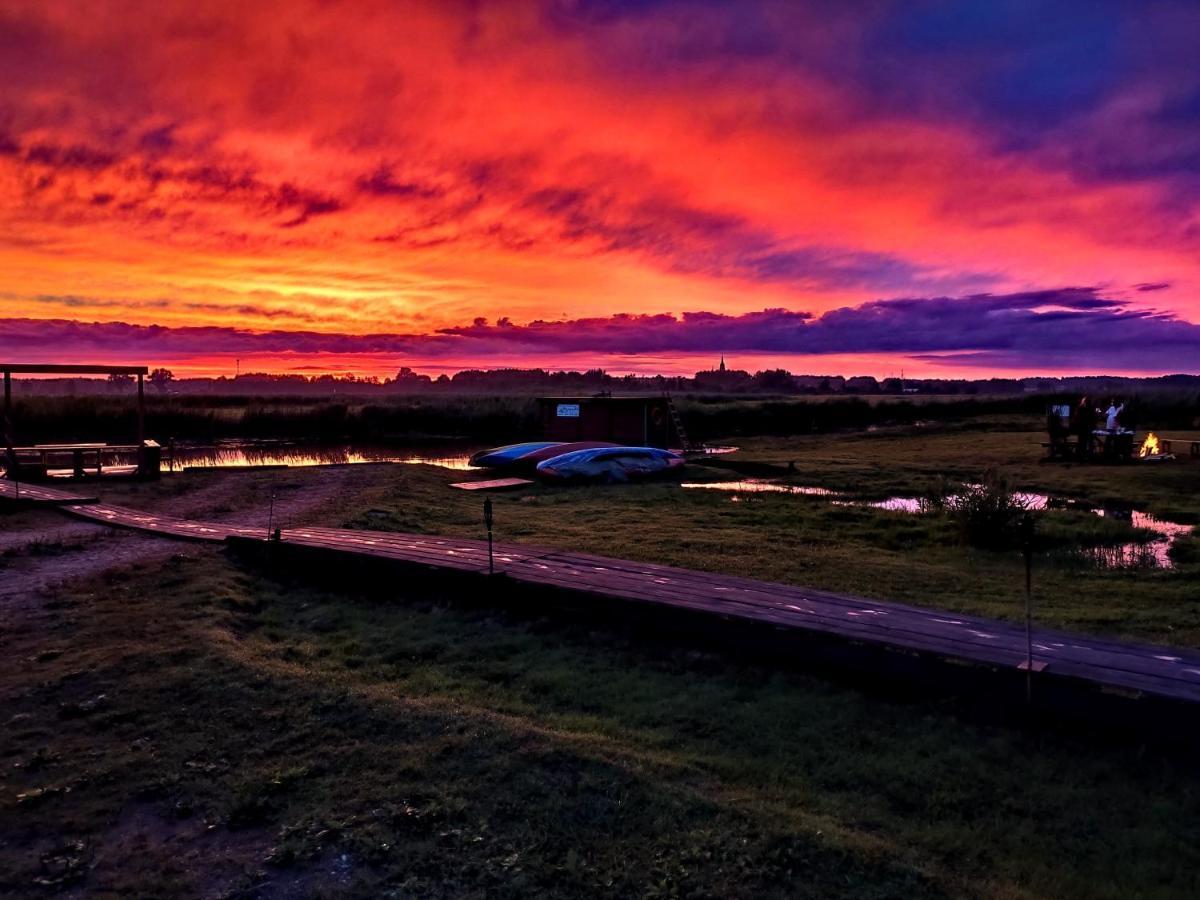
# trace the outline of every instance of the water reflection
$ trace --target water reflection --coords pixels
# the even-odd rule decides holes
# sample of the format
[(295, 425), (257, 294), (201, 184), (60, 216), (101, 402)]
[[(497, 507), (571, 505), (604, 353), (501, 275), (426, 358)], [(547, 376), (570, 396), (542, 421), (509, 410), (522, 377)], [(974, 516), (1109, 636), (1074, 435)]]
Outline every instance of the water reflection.
[(1125, 521), (1135, 528), (1149, 530), (1168, 538), (1172, 538), (1191, 533), (1194, 527), (1164, 520), (1136, 510), (1112, 507), (1101, 509), (1092, 509), (1093, 514), (1103, 517)]
[[(303, 467), (376, 463), (425, 464), (460, 471), (470, 470), (469, 455), (449, 448), (434, 448), (420, 451), (409, 448), (373, 446), (321, 446), (272, 442), (254, 443), (236, 442), (204, 446), (190, 445), (175, 445), (173, 457), (173, 467), (176, 471), (186, 468), (238, 468), (272, 466)], [(163, 469), (172, 468), (172, 461), (164, 458)]]
[[(1030, 492), (1017, 492), (1013, 496), (1030, 510), (1059, 509), (1083, 509), (1097, 516), (1124, 521), (1134, 528), (1154, 532), (1154, 538), (1115, 545), (1082, 548), (1077, 555), (1097, 567), (1113, 569), (1146, 568), (1173, 568), (1169, 550), (1175, 538), (1193, 533), (1193, 526), (1164, 520), (1134, 509), (1114, 507), (1094, 508), (1069, 499)], [(950, 495), (940, 502), (921, 497), (895, 496), (876, 501), (858, 500), (826, 488), (759, 479), (747, 479), (738, 481), (682, 483), (683, 488), (730, 492), (732, 502), (740, 502), (744, 495), (775, 493), (825, 497), (834, 505), (867, 507), (910, 514), (921, 514), (954, 502), (956, 495)]]
[[(864, 504), (874, 508), (916, 514), (927, 511), (931, 507), (931, 502), (922, 498), (897, 496), (888, 498), (884, 500), (871, 502)], [(847, 505), (864, 505), (859, 504), (846, 501)]]
[(1148, 541), (1129, 543), (1111, 547), (1090, 548), (1086, 553), (1096, 565), (1107, 568), (1170, 568), (1174, 565), (1170, 555), (1171, 544), (1176, 538), (1192, 533), (1194, 527), (1160, 519), (1139, 511), (1126, 508), (1091, 509), (1092, 514), (1125, 522), (1136, 528), (1154, 532), (1158, 537)]
[(1155, 540), (1144, 542), (1134, 542), (1113, 546), (1101, 546), (1082, 548), (1078, 553), (1086, 562), (1099, 568), (1110, 569), (1128, 569), (1171, 568), (1173, 564), (1169, 555), (1170, 540)]
[(704, 489), (733, 492), (738, 494), (745, 493), (775, 493), (796, 494), (814, 496), (835, 496), (836, 492), (829, 489), (813, 486), (795, 485), (784, 483), (749, 479), (738, 481), (703, 482), (693, 483), (687, 482), (680, 484), (683, 489)]

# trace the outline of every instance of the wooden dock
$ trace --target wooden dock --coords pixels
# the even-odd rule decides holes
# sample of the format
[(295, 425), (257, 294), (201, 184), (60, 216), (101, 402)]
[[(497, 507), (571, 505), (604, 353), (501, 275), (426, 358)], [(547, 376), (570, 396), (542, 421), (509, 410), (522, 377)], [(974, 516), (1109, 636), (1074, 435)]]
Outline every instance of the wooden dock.
[[(1007, 673), (1013, 679), (1026, 661), (1026, 634), (1019, 624), (751, 579), (558, 549), (497, 542), (494, 548), (495, 569), (507, 585), (574, 595), (590, 603), (633, 604), (662, 611), (675, 610), (719, 622), (753, 624), (784, 632)], [(283, 530), (278, 541), (268, 540), (267, 527), (191, 521), (104, 504), (63, 502), (57, 507), (66, 513), (102, 523), (185, 539), (212, 542), (229, 541), (296, 554), (306, 552), (352, 564), (355, 558), (431, 572), (455, 572), (482, 579), (488, 577), (488, 542), (464, 538), (317, 527), (296, 527)], [(1200, 704), (1200, 651), (1165, 647), (1037, 628), (1033, 646), (1037, 682), (1085, 685), (1100, 692)]]

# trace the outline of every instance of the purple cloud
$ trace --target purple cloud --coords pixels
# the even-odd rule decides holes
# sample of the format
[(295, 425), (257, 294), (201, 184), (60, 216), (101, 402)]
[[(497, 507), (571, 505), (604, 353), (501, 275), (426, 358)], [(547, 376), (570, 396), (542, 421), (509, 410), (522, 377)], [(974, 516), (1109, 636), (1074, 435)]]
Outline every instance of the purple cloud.
[(397, 179), (391, 167), (382, 164), (371, 173), (357, 179), (356, 185), (360, 191), (378, 196), (406, 198), (431, 199), (442, 196), (445, 192), (440, 186), (407, 179)]
[(142, 358), (179, 358), (237, 354), (387, 354), (450, 358), (484, 364), (490, 356), (536, 353), (547, 357), (558, 353), (645, 354), (748, 352), (787, 355), (891, 353), (952, 363), (1031, 371), (1046, 367), (1088, 367), (1098, 372), (1125, 369), (1189, 372), (1200, 371), (1200, 326), (1168, 314), (1133, 308), (1088, 286), (1007, 294), (885, 300), (832, 310), (820, 315), (785, 309), (769, 309), (737, 315), (698, 311), (681, 314), (621, 314), (608, 317), (515, 324), (505, 317), (492, 324), (483, 319), (432, 334), (353, 334), (287, 330), (253, 331), (223, 327), (170, 327), (58, 320), (0, 319), (0, 352), (15, 359), (57, 358), (65, 352), (133, 355)]

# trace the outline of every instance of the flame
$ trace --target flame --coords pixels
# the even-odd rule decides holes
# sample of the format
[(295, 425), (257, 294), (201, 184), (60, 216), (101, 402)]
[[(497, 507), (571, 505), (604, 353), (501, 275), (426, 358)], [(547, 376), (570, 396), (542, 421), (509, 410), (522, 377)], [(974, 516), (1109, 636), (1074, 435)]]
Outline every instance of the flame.
[(1145, 457), (1153, 455), (1158, 455), (1160, 452), (1159, 440), (1153, 432), (1149, 432), (1139, 451), (1139, 457)]

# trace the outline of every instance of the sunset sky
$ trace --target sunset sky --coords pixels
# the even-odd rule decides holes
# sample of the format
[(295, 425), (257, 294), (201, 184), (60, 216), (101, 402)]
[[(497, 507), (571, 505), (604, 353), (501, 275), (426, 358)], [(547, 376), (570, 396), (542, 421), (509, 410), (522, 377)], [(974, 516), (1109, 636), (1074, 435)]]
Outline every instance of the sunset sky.
[(27, 362), (124, 361), (169, 366), (181, 375), (254, 370), (390, 374), (403, 364), (428, 372), (512, 365), (681, 373), (711, 366), (720, 353), (741, 368), (784, 367), (798, 373), (947, 375), (1200, 371), (1200, 2), (1176, 2), (691, 2), (85, 2), (0, 0), (0, 357)]

